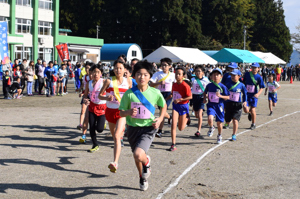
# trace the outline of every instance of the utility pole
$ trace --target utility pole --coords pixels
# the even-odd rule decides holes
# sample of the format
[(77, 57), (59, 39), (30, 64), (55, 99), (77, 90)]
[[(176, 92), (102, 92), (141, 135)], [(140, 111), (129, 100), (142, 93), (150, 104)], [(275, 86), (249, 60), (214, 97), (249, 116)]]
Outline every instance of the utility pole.
[(246, 41), (247, 29), (246, 31), (247, 26), (244, 26), (244, 50), (246, 50)]
[(98, 32), (100, 32), (100, 26), (98, 25), (96, 26), (97, 30), (97, 40), (98, 38)]

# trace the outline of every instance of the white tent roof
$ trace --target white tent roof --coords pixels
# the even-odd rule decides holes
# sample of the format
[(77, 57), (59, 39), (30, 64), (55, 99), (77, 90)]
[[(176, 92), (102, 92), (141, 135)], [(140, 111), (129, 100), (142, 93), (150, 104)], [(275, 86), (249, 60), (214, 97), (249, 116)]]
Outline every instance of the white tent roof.
[(267, 53), (262, 52), (258, 51), (251, 51), (251, 53), (252, 53), (256, 56), (265, 61), (265, 64), (286, 64), (286, 62), (273, 54), (269, 52)]
[(162, 46), (144, 58), (150, 62), (160, 63), (160, 59), (167, 57), (171, 59), (173, 63), (180, 62), (198, 64), (217, 64), (217, 61), (213, 59), (198, 49), (196, 48), (188, 48), (178, 47)]

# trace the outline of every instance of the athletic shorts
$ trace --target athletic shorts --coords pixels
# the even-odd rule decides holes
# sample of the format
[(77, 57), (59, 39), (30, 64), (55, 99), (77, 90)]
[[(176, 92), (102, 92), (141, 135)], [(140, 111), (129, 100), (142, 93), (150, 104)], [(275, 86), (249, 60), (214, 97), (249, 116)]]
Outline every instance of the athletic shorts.
[[(82, 105), (84, 100), (84, 96), (82, 96), (82, 99), (80, 103)], [(89, 96), (89, 94), (87, 98), (90, 99)]]
[(250, 107), (248, 106), (253, 107), (257, 107), (258, 98), (257, 98), (253, 96), (249, 97), (251, 96), (247, 96), (247, 106)]
[[(167, 99), (167, 96), (168, 98), (171, 94), (171, 92), (161, 92), (165, 100), (166, 99)], [(167, 108), (167, 110), (172, 101), (172, 98), (171, 98), (168, 100), (166, 100)], [(159, 107), (158, 107), (159, 109), (161, 108)]]
[(277, 99), (278, 101), (277, 97), (277, 93), (269, 93), (268, 96), (268, 100), (271, 100), (272, 102), (277, 103)]
[(177, 111), (179, 114), (179, 116), (186, 115), (184, 114), (189, 114), (189, 107), (188, 103), (184, 104), (174, 104), (174, 101), (173, 104), (173, 110)]
[(116, 124), (119, 118), (121, 118), (120, 115), (120, 110), (118, 109), (114, 109), (106, 108), (105, 116), (107, 121), (110, 123), (112, 123)]
[(225, 109), (226, 107), (225, 116), (225, 120), (226, 122), (230, 122), (232, 119), (236, 119), (237, 121), (241, 121), (240, 120), (242, 113), (242, 102), (236, 102), (228, 101), (226, 104)]
[(150, 147), (155, 136), (156, 130), (155, 128), (151, 126), (147, 127), (136, 127), (128, 126), (127, 131), (127, 135), (129, 143), (131, 147), (132, 152), (134, 152), (136, 148), (140, 148), (142, 149), (147, 153)]
[(193, 105), (193, 110), (197, 112), (198, 111), (201, 109), (204, 110), (204, 106), (205, 104), (203, 102), (203, 95), (201, 95), (193, 94), (193, 97), (191, 101)]
[(218, 104), (214, 104), (216, 105), (207, 105), (207, 114), (208, 116), (211, 115), (215, 117), (216, 118), (216, 122), (224, 122), (224, 107), (222, 103), (222, 105)]

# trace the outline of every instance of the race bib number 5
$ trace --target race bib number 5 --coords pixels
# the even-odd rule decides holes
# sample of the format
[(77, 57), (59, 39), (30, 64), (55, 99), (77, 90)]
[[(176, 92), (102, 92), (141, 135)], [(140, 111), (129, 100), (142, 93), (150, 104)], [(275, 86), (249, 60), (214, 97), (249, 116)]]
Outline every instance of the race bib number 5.
[(150, 119), (151, 117), (151, 113), (143, 104), (139, 102), (140, 103), (135, 102), (131, 102), (131, 108), (135, 108), (137, 109), (137, 113), (136, 116), (132, 116), (132, 118), (141, 119)]

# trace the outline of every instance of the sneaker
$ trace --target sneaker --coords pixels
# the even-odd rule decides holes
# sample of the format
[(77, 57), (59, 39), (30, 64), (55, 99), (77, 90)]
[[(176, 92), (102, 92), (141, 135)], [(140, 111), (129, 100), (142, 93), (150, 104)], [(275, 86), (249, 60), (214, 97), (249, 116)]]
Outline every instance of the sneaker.
[(223, 127), (225, 129), (229, 129), (229, 124), (225, 123)]
[(147, 165), (143, 165), (142, 178), (146, 179), (151, 175), (151, 171), (150, 166), (151, 160), (150, 156), (147, 155), (148, 161)]
[(192, 115), (195, 116), (194, 110), (193, 112), (192, 110)]
[(177, 150), (177, 148), (175, 144), (172, 144), (170, 148), (169, 147), (169, 151), (173, 151)]
[(236, 135), (232, 135), (232, 141), (236, 141)]
[(108, 167), (112, 173), (116, 173), (116, 172), (118, 168), (118, 164), (114, 162), (111, 162), (108, 166)]
[(223, 136), (219, 135), (217, 137), (217, 143), (220, 144), (222, 143), (222, 137)]
[(85, 144), (86, 142), (86, 135), (82, 135), (82, 136), (79, 140), (79, 142)]
[(15, 99), (23, 99), (21, 98), (23, 97), (19, 96)]
[(8, 97), (3, 99), (10, 100), (13, 98)]
[(93, 153), (99, 150), (99, 146), (94, 146), (92, 149), (88, 150), (88, 152)]
[(121, 147), (124, 147), (124, 141), (122, 136), (121, 141)]
[(187, 125), (188, 127), (191, 123), (191, 120), (189, 114), (187, 114), (188, 122), (187, 120)]
[(213, 132), (215, 129), (215, 127), (213, 125), (211, 128), (210, 126), (208, 133), (207, 132), (208, 137), (212, 137), (213, 133)]
[(201, 138), (199, 139), (204, 139), (204, 138), (200, 133), (198, 130), (195, 134), (195, 136)]
[(156, 132), (155, 137), (162, 138), (162, 130), (160, 128), (157, 133)]
[(252, 119), (251, 115), (252, 114), (248, 113), (248, 120), (251, 121)]
[(256, 126), (255, 124), (251, 124), (251, 125), (250, 129), (253, 130), (257, 127)]
[(146, 191), (148, 188), (148, 182), (145, 178), (144, 180), (141, 176), (140, 181), (140, 188), (142, 191)]
[(57, 96), (60, 96), (60, 93), (57, 93)]
[(270, 116), (272, 116), (273, 112), (274, 111), (270, 111), (269, 117)]
[(107, 126), (105, 122), (104, 127), (105, 130)]
[(77, 126), (78, 131), (79, 130), (82, 130), (82, 124), (81, 124)]

